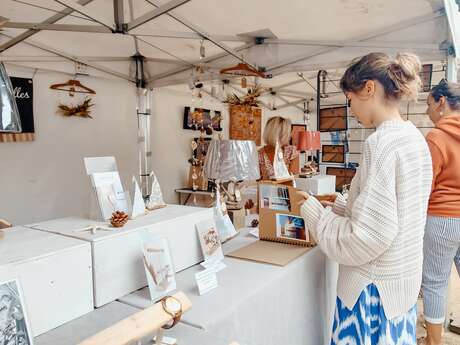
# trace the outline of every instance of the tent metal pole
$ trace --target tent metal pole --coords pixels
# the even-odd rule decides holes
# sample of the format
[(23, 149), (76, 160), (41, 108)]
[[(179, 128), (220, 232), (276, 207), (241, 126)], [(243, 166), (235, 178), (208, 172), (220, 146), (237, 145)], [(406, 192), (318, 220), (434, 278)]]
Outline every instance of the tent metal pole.
[(113, 31), (115, 31), (114, 23), (109, 19), (101, 16), (90, 13), (88, 10), (79, 4), (74, 2), (70, 0), (53, 0), (56, 2), (62, 5), (91, 19), (95, 21)]
[[(41, 43), (35, 42), (29, 40), (24, 42), (25, 43), (36, 48), (46, 51), (65, 58), (70, 61), (77, 62), (108, 74), (133, 82), (136, 80), (129, 76), (110, 69), (104, 66), (73, 56), (69, 54), (48, 46)], [(11, 38), (12, 36), (2, 33), (0, 35)]]
[[(30, 37), (41, 30), (30, 29), (25, 32), (13, 38), (4, 44), (0, 45), (0, 53), (4, 52), (6, 49), (10, 48), (15, 45)], [(52, 24), (57, 22), (73, 12), (72, 9), (67, 8), (62, 11), (50, 17), (41, 23), (45, 24)], [(94, 0), (80, 0), (79, 3), (80, 5), (84, 6), (88, 4)]]
[(192, 0), (172, 0), (167, 3), (163, 4), (155, 9), (146, 13), (143, 15), (133, 20), (127, 24), (127, 32), (134, 29), (172, 10)]
[[(168, 12), (168, 15), (193, 31), (201, 35), (205, 39), (210, 41), (220, 48), (244, 63), (247, 63), (241, 56), (237, 54), (237, 51), (228, 46), (222, 42), (216, 39), (210, 34), (203, 29), (196, 25), (190, 22), (184, 18), (172, 12)], [(163, 4), (157, 0), (147, 0), (150, 4), (158, 8)]]
[[(368, 40), (393, 32), (397, 31), (419, 24), (436, 19), (445, 15), (442, 10), (438, 10), (433, 13), (426, 15), (418, 17), (405, 21), (396, 24), (386, 28), (377, 30), (373, 32), (362, 35), (349, 40), (344, 41), (344, 44), (350, 44), (354, 42), (364, 41)], [(307, 60), (314, 57), (328, 53), (332, 52), (340, 48), (334, 47), (328, 47), (330, 48), (321, 49), (314, 53), (309, 53), (305, 55), (290, 59), (271, 66), (266, 69), (271, 72), (271, 71), (282, 68), (295, 63)]]

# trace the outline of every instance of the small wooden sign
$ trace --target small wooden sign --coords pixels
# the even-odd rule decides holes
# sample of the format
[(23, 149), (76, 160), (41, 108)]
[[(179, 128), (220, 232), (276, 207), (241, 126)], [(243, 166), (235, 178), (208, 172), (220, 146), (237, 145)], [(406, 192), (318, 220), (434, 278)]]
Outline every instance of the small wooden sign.
[(326, 163), (345, 163), (345, 146), (343, 145), (323, 145), (322, 148), (322, 161)]
[(342, 106), (340, 107), (335, 107), (325, 108), (320, 110), (319, 131), (324, 132), (336, 131), (347, 130), (348, 127), (347, 122), (347, 106)]

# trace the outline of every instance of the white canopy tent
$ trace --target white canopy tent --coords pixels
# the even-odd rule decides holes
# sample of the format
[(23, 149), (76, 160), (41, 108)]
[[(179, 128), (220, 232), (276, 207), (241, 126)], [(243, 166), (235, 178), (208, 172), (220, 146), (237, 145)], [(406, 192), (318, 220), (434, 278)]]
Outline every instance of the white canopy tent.
[[(135, 82), (133, 56), (138, 53), (145, 57), (145, 78), (151, 88), (186, 83), (192, 78), (203, 80), (220, 79), (219, 70), (241, 61), (262, 69), (274, 77), (264, 81), (264, 85), (282, 91), (291, 90), (291, 94), (284, 92), (285, 104), (297, 99), (289, 96), (306, 97), (314, 92), (298, 73), (304, 73), (304, 79), (316, 78), (317, 70), (344, 68), (352, 58), (373, 51), (410, 51), (419, 55), (423, 61), (449, 62), (450, 78), (455, 78), (460, 47), (460, 26), (458, 6), (455, 0), (407, 0), (403, 6), (399, 0), (334, 0), (319, 2), (296, 0), (288, 3), (277, 1), (251, 1), (173, 0), (167, 1), (146, 0), (3, 0), (0, 12), (0, 61), (70, 73), (75, 73), (75, 63), (86, 66), (89, 75), (103, 75)], [(192, 69), (199, 64), (204, 65), (204, 73), (197, 76)], [(200, 45), (205, 47), (204, 57), (200, 58)]]

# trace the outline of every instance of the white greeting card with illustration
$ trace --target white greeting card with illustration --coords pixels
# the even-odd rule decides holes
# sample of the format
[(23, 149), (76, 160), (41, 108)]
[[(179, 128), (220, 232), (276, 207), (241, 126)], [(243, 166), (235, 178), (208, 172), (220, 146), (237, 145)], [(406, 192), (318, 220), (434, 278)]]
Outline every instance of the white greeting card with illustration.
[(153, 301), (157, 301), (176, 289), (176, 285), (175, 272), (167, 239), (163, 237), (155, 236), (145, 231), (141, 232), (142, 242), (142, 257), (147, 278), (151, 299)]
[(221, 269), (225, 268), (225, 264), (223, 263), (224, 255), (222, 249), (221, 243), (218, 230), (214, 219), (202, 221), (196, 224), (196, 227), (202, 251), (204, 257), (204, 261), (202, 264), (205, 268), (214, 267), (216, 272), (221, 270)]

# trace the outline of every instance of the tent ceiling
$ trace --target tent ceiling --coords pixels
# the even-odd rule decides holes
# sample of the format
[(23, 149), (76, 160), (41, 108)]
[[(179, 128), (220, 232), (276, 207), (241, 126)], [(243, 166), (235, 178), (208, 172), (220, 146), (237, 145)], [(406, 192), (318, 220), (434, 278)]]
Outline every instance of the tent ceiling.
[[(2, 0), (0, 15), (9, 19), (0, 32), (0, 59), (33, 67), (47, 68), (74, 73), (73, 62), (66, 62), (69, 58), (83, 62), (92, 61), (90, 66), (103, 67), (96, 70), (90, 68), (90, 72), (99, 75), (114, 76), (105, 72), (116, 71), (119, 77), (132, 75), (133, 63), (127, 59), (136, 53), (136, 49), (147, 58), (147, 77), (153, 86), (162, 86), (188, 82), (193, 65), (199, 63), (201, 38), (206, 49), (206, 72), (202, 79), (219, 78), (218, 70), (222, 67), (232, 65), (242, 59), (251, 64), (267, 68), (276, 78), (264, 81), (269, 85), (273, 86), (298, 80), (297, 72), (313, 71), (304, 75), (314, 75), (319, 68), (337, 69), (344, 66), (350, 59), (372, 51), (385, 51), (391, 53), (399, 51), (413, 51), (426, 61), (442, 61), (446, 55), (446, 47), (439, 49), (441, 43), (451, 38), (448, 23), (442, 10), (445, 1), (456, 7), (455, 0), (406, 0), (401, 12), (401, 0), (339, 0), (319, 1), (289, 0), (289, 6), (278, 0), (236, 0), (230, 1), (200, 0), (183, 1), (177, 0), (122, 0), (124, 21), (128, 23), (160, 6), (173, 3), (179, 5), (171, 11), (141, 25), (126, 34), (115, 34), (81, 13), (73, 12), (52, 23), (61, 25), (37, 32), (23, 41), (7, 49), (3, 45), (26, 31), (23, 23), (41, 23), (69, 8), (63, 5), (85, 4), (81, 11), (105, 23), (114, 23), (114, 0)], [(257, 46), (252, 38), (241, 34), (265, 29), (272, 38)], [(86, 31), (106, 29), (108, 33), (75, 32), (67, 31), (82, 25), (86, 27)], [(305, 86), (299, 83), (288, 88), (294, 90), (305, 90)], [(51, 49), (38, 49), (41, 45)], [(51, 61), (53, 56), (59, 64)]]

